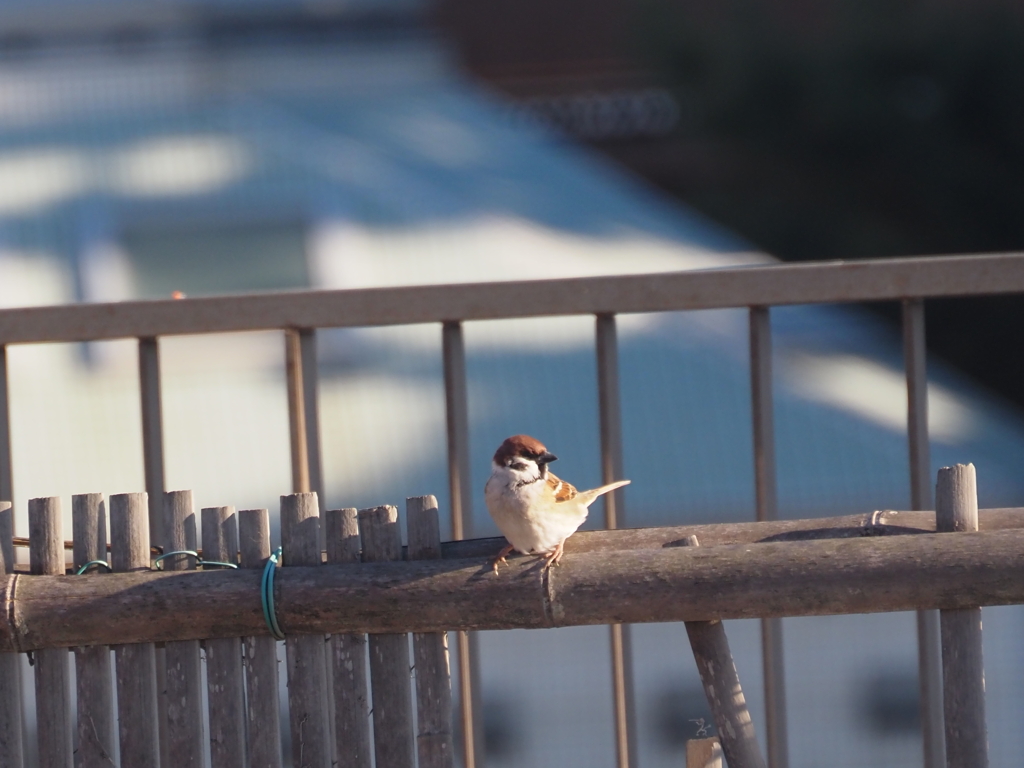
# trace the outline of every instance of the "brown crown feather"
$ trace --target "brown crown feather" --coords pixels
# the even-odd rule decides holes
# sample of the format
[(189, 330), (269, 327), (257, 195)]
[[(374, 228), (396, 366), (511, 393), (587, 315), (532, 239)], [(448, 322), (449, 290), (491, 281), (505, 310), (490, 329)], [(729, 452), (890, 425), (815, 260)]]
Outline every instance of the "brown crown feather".
[(500, 465), (506, 465), (509, 460), (515, 457), (524, 457), (535, 459), (543, 454), (548, 450), (541, 442), (527, 435), (513, 435), (506, 439), (497, 450), (493, 458), (494, 463)]

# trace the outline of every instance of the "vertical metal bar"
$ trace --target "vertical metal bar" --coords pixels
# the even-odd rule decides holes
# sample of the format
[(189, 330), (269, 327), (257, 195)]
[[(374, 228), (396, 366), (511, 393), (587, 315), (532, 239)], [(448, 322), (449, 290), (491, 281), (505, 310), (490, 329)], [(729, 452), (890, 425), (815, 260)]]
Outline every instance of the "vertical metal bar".
[[(924, 302), (920, 299), (907, 299), (902, 304), (903, 345), (908, 397), (908, 431), (911, 496), (911, 506), (915, 511), (932, 509), (932, 494), (929, 445)], [(935, 610), (917, 611), (918, 666), (919, 670), (919, 695), (925, 768), (939, 768), (946, 765), (944, 739), (942, 671), (939, 612)]]
[(320, 425), (318, 403), (318, 377), (316, 329), (308, 328), (298, 330), (301, 373), (303, 412), (309, 490), (317, 494), (321, 517), (326, 509), (325, 502), (321, 447)]
[(303, 385), (303, 370), (300, 331), (296, 329), (287, 329), (285, 333), (286, 375), (290, 436), (290, 450), (292, 469), (292, 489), (294, 493), (308, 493), (310, 489), (308, 450), (305, 409), (305, 389)]
[[(147, 510), (149, 541), (152, 546), (164, 546), (163, 519), (163, 498), (166, 484), (163, 446), (161, 380), (159, 354), (159, 340), (155, 337), (143, 337), (138, 340), (138, 353), (145, 484), (148, 498)], [(158, 720), (160, 724), (166, 723), (167, 698), (163, 694), (166, 688), (166, 651), (161, 647), (143, 653), (152, 654), (156, 678)], [(159, 747), (162, 761), (166, 764), (168, 760), (167, 728), (158, 727)]]
[[(749, 313), (752, 404), (756, 508), (758, 521), (777, 520), (776, 474), (773, 408), (770, 316), (768, 307), (751, 307)], [(762, 619), (761, 623), (768, 761), (769, 768), (788, 768), (788, 736), (785, 691), (784, 661), (781, 619)]]
[[(456, 320), (442, 324), (442, 348), (445, 385), (449, 482), (451, 504), (452, 539), (460, 540), (472, 534), (472, 495), (470, 474), (468, 404), (464, 343), (461, 323)], [(461, 631), (457, 633), (457, 660), (459, 671), (460, 712), (461, 716), (463, 764), (464, 768), (482, 767), (484, 763), (483, 742), (483, 723), (474, 691), (479, 691), (478, 648), (475, 635)]]
[[(603, 484), (623, 478), (623, 456), (620, 394), (619, 389), (617, 338), (615, 315), (601, 314), (596, 316), (596, 345), (602, 479)], [(630, 768), (637, 765), (635, 737), (636, 729), (634, 691), (631, 658), (631, 634), (629, 625), (613, 624), (610, 628), (610, 644), (612, 667), (614, 718), (616, 741), (616, 763), (619, 768)], [(623, 490), (619, 489), (604, 496), (605, 510), (605, 528), (617, 529), (624, 521)]]
[[(7, 345), (0, 345), (0, 560), (4, 566), (0, 572), (13, 573), (16, 561), (13, 540), (15, 532), (13, 501), (13, 469), (10, 417), (10, 398), (7, 351)], [(21, 661), (19, 654), (0, 654), (0, 765), (23, 768), (23, 735)]]
[(148, 515), (151, 545), (163, 546), (162, 526), (162, 507), (165, 488), (165, 473), (163, 447), (161, 390), (158, 338), (153, 337), (139, 338), (138, 348), (145, 484), (148, 497)]
[[(6, 345), (0, 345), (0, 501), (14, 502), (13, 493), (13, 468), (11, 434), (9, 380)], [(0, 543), (2, 543), (4, 559), (12, 569), (15, 561), (12, 539), (14, 533), (12, 513), (10, 517), (10, 529), (0, 528)]]

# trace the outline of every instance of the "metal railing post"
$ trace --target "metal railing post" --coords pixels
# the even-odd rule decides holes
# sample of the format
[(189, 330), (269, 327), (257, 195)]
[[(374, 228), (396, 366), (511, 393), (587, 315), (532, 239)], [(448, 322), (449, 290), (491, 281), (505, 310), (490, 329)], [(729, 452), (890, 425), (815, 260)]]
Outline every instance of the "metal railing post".
[[(472, 491), (470, 471), (468, 403), (464, 342), (461, 322), (449, 320), (442, 325), (442, 348), (445, 388), (448, 466), (451, 513), (452, 538), (457, 541), (472, 535)], [(484, 761), (483, 723), (479, 703), (479, 652), (476, 634), (459, 630), (457, 634), (457, 661), (459, 672), (460, 711), (462, 730), (462, 752), (464, 768), (482, 768)]]
[[(614, 314), (598, 314), (596, 318), (596, 346), (601, 455), (602, 483), (609, 483), (623, 478), (623, 455), (616, 322)], [(631, 768), (637, 765), (635, 737), (636, 722), (631, 654), (631, 633), (629, 625), (613, 624), (610, 629), (616, 757), (618, 768)], [(605, 512), (605, 528), (617, 529), (624, 521), (623, 490), (619, 489), (604, 496)]]
[[(773, 410), (770, 314), (768, 307), (754, 306), (749, 311), (751, 378), (756, 509), (758, 521), (777, 520), (776, 472)], [(761, 619), (762, 646), (767, 740), (767, 755), (769, 768), (788, 768), (788, 738), (785, 687), (784, 656), (781, 618)]]
[[(932, 493), (928, 428), (928, 410), (924, 305), (922, 299), (907, 299), (902, 302), (902, 322), (904, 357), (908, 399), (908, 436), (911, 501), (911, 510), (932, 510)], [(946, 765), (944, 739), (942, 673), (939, 612), (935, 610), (917, 611), (917, 626), (919, 690), (924, 763), (924, 768), (941, 768)]]

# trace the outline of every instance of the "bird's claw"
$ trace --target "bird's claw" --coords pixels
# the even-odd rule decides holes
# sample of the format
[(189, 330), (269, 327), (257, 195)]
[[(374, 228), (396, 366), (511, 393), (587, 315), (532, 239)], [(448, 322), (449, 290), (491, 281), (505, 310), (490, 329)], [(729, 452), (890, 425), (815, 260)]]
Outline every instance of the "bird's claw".
[(514, 548), (510, 545), (503, 548), (491, 562), (493, 572), (498, 575), (499, 564), (509, 565), (507, 564), (506, 556), (512, 552)]

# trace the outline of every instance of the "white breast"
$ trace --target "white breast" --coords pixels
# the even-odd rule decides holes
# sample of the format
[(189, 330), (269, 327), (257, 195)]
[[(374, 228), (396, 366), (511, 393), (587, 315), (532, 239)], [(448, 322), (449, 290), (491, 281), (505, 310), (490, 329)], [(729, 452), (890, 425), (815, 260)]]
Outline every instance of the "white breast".
[(571, 501), (555, 504), (551, 501), (545, 503), (544, 480), (517, 487), (500, 474), (496, 473), (491, 476), (485, 488), (485, 498), (490, 514), (510, 544), (519, 552), (541, 554), (553, 551), (557, 545), (578, 529), (587, 518), (587, 508)]

